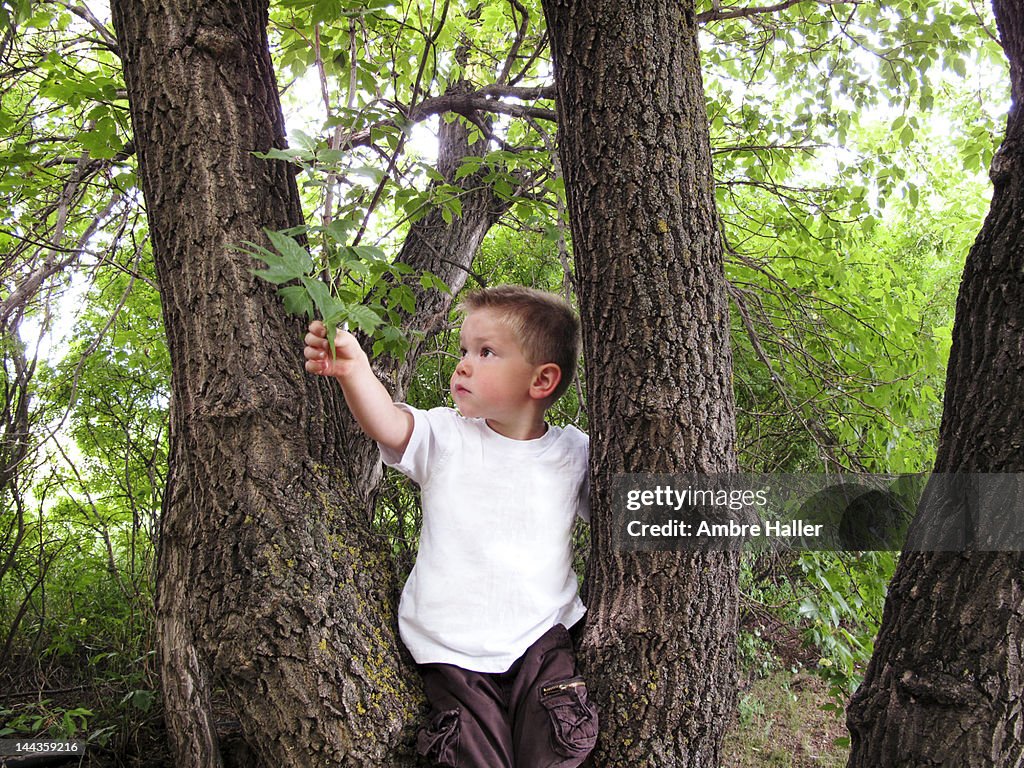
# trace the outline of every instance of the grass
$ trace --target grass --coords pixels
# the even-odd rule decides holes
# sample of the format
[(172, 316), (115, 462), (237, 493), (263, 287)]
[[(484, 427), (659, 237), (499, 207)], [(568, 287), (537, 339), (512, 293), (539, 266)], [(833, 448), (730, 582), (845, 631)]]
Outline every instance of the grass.
[(827, 682), (803, 669), (781, 669), (753, 681), (745, 691), (741, 691), (737, 718), (725, 739), (721, 768), (843, 768), (846, 764), (849, 747), (836, 745), (836, 740), (847, 736), (843, 720), (834, 713), (821, 709), (829, 700)]

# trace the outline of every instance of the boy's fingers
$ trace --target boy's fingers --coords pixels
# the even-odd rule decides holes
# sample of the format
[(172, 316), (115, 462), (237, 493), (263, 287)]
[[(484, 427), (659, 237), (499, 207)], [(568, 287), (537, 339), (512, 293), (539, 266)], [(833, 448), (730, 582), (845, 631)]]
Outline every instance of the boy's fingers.
[(326, 354), (318, 357), (314, 357), (306, 360), (306, 371), (312, 374), (322, 374), (326, 375), (331, 373), (331, 363)]
[(303, 349), (304, 356), (308, 361), (317, 360), (324, 360), (326, 357), (326, 353), (323, 349), (309, 345), (308, 345)]
[(327, 348), (327, 342), (324, 336), (315, 334), (311, 332), (304, 337), (304, 341), (306, 346), (323, 348)]
[(326, 328), (322, 321), (318, 320), (314, 320), (309, 324), (308, 329), (310, 333), (318, 336), (324, 338), (326, 337)]

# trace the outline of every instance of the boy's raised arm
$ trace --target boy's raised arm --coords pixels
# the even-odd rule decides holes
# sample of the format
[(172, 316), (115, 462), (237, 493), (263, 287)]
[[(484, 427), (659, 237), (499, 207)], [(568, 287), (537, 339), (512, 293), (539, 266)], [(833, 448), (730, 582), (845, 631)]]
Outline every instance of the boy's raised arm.
[(336, 353), (335, 359), (331, 358), (324, 323), (313, 320), (305, 337), (305, 368), (307, 372), (336, 378), (341, 386), (351, 412), (365, 433), (383, 446), (399, 454), (404, 452), (413, 430), (413, 418), (411, 414), (397, 407), (386, 389), (373, 372), (366, 355), (353, 335), (338, 328), (334, 343)]

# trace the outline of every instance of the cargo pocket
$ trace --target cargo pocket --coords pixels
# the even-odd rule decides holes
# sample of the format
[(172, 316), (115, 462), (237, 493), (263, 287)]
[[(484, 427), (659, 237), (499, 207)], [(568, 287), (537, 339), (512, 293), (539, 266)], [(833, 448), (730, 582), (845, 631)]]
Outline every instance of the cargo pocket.
[(588, 701), (586, 686), (582, 677), (575, 677), (543, 686), (540, 693), (540, 703), (548, 712), (553, 728), (551, 745), (555, 753), (565, 758), (584, 758), (594, 748), (597, 739), (598, 723), (598, 715), (595, 707)]
[(417, 750), (420, 755), (434, 760), (439, 765), (452, 768), (457, 768), (458, 745), (459, 739), (459, 709), (445, 710), (437, 715), (426, 725), (417, 732)]

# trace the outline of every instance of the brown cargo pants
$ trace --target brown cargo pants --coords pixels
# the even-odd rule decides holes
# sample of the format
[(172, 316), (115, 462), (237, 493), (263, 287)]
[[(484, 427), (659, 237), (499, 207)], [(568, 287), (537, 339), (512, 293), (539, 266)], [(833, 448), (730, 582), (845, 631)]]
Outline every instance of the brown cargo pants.
[(417, 750), (440, 765), (458, 768), (574, 768), (582, 763), (596, 743), (598, 719), (596, 708), (588, 701), (585, 683), (575, 672), (575, 658), (569, 634), (564, 626), (556, 625), (538, 640), (506, 672), (493, 674), (476, 672), (445, 664), (419, 665), (426, 694), (432, 708), (430, 722), (418, 732)]

